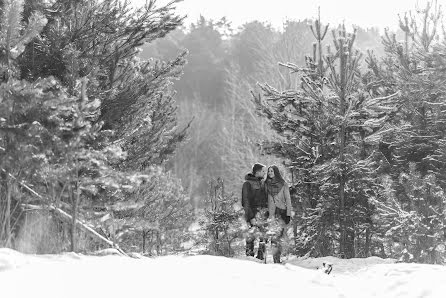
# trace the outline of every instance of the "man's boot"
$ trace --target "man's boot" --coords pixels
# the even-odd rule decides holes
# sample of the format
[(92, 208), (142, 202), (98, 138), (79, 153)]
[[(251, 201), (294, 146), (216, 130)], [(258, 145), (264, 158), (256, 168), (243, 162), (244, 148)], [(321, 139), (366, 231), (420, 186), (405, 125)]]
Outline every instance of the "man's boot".
[(259, 244), (258, 250), (256, 258), (262, 260), (263, 260), (265, 256), (266, 246), (266, 245), (264, 241), (265, 240), (261, 240), (260, 239)]
[(246, 239), (246, 256), (250, 256), (254, 257), (254, 241), (255, 240), (247, 238), (249, 239)]
[(280, 258), (280, 254), (275, 254), (274, 253), (273, 258), (274, 263), (278, 263), (279, 265), (281, 263)]

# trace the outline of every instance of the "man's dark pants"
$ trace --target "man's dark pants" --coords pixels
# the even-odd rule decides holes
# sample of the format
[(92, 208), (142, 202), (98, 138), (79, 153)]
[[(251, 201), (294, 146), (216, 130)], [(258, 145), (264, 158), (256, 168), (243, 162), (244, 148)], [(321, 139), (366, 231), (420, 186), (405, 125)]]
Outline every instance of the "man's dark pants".
[[(264, 224), (263, 225), (259, 225), (257, 226), (259, 229), (262, 236), (259, 237), (259, 245), (256, 258), (257, 258), (263, 261), (266, 248), (265, 237), (262, 235), (266, 233), (266, 228)], [(246, 240), (246, 255), (254, 257), (254, 243), (256, 238), (254, 234), (249, 234)], [(261, 218), (264, 223), (267, 219), (269, 214), (266, 208), (261, 208), (260, 210), (256, 208), (255, 210), (254, 208), (254, 218), (256, 218), (257, 213), (261, 211)], [(249, 221), (247, 225), (253, 226)]]

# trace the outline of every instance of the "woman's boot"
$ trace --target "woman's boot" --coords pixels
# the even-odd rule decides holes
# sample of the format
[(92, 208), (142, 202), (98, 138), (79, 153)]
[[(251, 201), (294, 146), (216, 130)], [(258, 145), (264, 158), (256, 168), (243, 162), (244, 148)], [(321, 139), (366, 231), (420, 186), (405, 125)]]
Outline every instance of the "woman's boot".
[(256, 258), (262, 260), (263, 260), (265, 256), (264, 257), (265, 253), (266, 247), (264, 240), (265, 239), (260, 239), (259, 244), (258, 250)]
[(278, 242), (277, 240), (272, 242), (272, 249), (273, 259), (274, 263), (281, 263), (280, 258), (281, 254), (281, 250), (280, 239)]

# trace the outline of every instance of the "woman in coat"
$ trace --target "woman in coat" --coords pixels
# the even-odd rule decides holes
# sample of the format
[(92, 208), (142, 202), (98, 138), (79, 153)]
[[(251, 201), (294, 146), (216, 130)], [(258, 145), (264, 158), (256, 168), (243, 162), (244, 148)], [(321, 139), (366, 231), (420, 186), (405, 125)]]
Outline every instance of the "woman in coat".
[(271, 219), (277, 218), (279, 222), (282, 227), (279, 237), (271, 242), (276, 247), (273, 251), (273, 255), (274, 263), (280, 263), (281, 246), (280, 242), (285, 230), (286, 226), (290, 222), (292, 209), (289, 188), (287, 184), (283, 178), (277, 166), (274, 165), (269, 167), (267, 173), (266, 188), (268, 199), (268, 203), (269, 215)]

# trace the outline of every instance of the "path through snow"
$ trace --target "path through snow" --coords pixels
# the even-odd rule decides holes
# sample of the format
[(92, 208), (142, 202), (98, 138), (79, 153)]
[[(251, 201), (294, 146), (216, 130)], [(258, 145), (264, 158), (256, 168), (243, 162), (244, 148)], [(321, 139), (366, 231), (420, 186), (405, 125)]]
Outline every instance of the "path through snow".
[[(303, 259), (290, 260), (287, 265), (261, 264), (253, 261), (209, 256), (193, 256), (187, 257), (175, 256), (135, 259), (118, 256), (85, 256), (71, 253), (58, 255), (25, 255), (9, 249), (0, 249), (0, 297), (24, 298), (33, 297), (57, 298), (118, 297), (214, 297), (254, 297), (350, 297), (354, 298), (367, 297), (446, 297), (446, 268), (442, 266), (407, 264), (393, 264), (393, 260), (385, 260), (378, 258), (340, 260), (335, 258)], [(325, 261), (335, 264), (331, 275), (327, 275), (313, 268)]]

